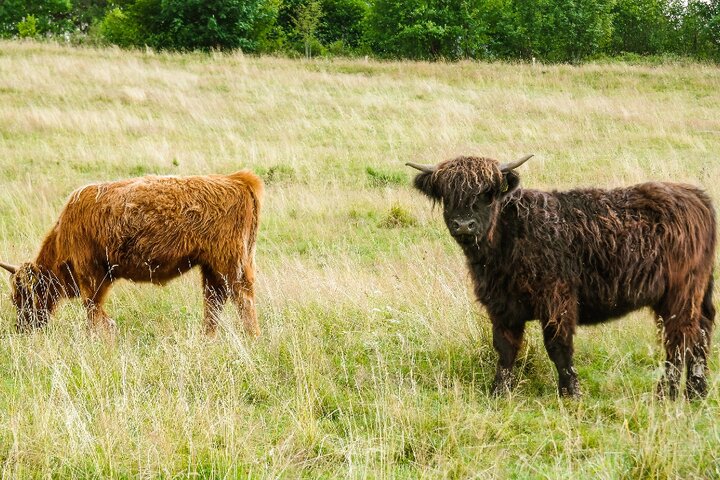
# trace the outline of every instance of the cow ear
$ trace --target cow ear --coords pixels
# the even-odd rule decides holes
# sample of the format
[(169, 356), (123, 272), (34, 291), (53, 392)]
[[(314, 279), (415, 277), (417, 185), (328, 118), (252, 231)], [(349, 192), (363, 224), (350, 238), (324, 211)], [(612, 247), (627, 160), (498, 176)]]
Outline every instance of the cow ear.
[(512, 170), (502, 173), (503, 177), (502, 184), (500, 190), (499, 197), (501, 198), (509, 194), (519, 187), (520, 179), (519, 175)]
[(440, 200), (441, 194), (438, 189), (433, 174), (428, 172), (424, 172), (417, 174), (414, 180), (414, 184), (415, 188), (422, 192), (427, 196), (434, 200)]

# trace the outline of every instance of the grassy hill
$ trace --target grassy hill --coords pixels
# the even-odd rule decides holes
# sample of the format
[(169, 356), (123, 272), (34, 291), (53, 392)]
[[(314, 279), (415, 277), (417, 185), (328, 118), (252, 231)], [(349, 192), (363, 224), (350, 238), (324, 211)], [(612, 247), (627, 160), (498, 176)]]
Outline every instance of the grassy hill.
[(120, 327), (114, 342), (88, 332), (80, 303), (66, 302), (46, 330), (28, 335), (16, 334), (6, 275), (0, 282), (0, 460), (4, 477), (288, 477), (415, 478), (419, 476), (462, 478), (720, 478), (720, 334), (713, 339), (709, 399), (692, 403), (656, 401), (653, 388), (661, 373), (662, 352), (650, 313), (641, 311), (609, 324), (581, 329), (576, 337), (576, 362), (585, 397), (577, 401), (557, 398), (554, 367), (546, 355), (537, 323), (530, 326), (518, 363), (519, 386), (511, 398), (494, 399), (488, 395), (495, 359), (487, 316), (474, 301), (461, 254), (444, 229), (440, 211), (409, 187), (412, 173), (404, 161), (433, 163), (461, 153), (487, 155), (507, 161), (531, 152), (537, 156), (519, 170), (525, 187), (563, 189), (579, 186), (619, 186), (652, 179), (682, 181), (704, 186), (720, 205), (720, 70), (696, 64), (557, 66), (467, 63), (386, 63), (343, 60), (310, 62), (236, 55), (181, 55), (68, 48), (50, 44), (0, 42), (0, 260), (18, 263), (33, 257), (71, 191), (87, 182), (150, 174), (198, 174), (250, 168), (261, 174), (268, 184), (258, 243), (258, 303), (262, 338), (247, 340), (229, 304), (217, 339), (202, 335), (200, 277), (195, 271), (163, 288), (121, 283), (113, 289), (107, 308)]

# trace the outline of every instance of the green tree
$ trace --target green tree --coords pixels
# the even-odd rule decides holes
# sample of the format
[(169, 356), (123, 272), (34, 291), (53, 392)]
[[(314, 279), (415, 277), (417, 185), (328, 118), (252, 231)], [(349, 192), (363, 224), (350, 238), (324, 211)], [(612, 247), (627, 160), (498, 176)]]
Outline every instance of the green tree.
[(325, 45), (341, 42), (344, 47), (352, 50), (360, 47), (362, 43), (364, 34), (364, 21), (369, 9), (369, 4), (364, 0), (322, 0), (321, 4), (323, 15), (317, 31), (317, 37), (320, 42)]
[(617, 0), (612, 9), (613, 15), (613, 32), (611, 44), (612, 53), (629, 52), (643, 54), (657, 54), (665, 52), (672, 47), (672, 39), (675, 29), (671, 17), (667, 0)]
[(321, 4), (316, 0), (312, 0), (299, 6), (293, 22), (296, 30), (300, 35), (303, 41), (306, 59), (311, 57), (311, 47), (313, 40), (316, 40), (315, 33), (319, 25), (322, 14)]
[(368, 42), (375, 53), (385, 57), (396, 57), (416, 59), (459, 58), (480, 58), (485, 56), (488, 41), (487, 26), (482, 16), (478, 2), (466, 0), (377, 0), (371, 7), (368, 17)]
[(182, 50), (190, 50), (199, 49), (203, 50), (216, 49), (224, 50), (241, 48), (252, 52), (257, 46), (250, 36), (256, 16), (263, 0), (162, 0), (159, 18), (161, 43), (158, 47)]
[(191, 50), (208, 50), (212, 49), (229, 50), (240, 48), (247, 51), (256, 51), (258, 24), (266, 13), (263, 9), (264, 0), (137, 0), (122, 10), (111, 10), (103, 21), (101, 31), (106, 39), (112, 43), (123, 44), (147, 45), (155, 48), (186, 51)]
[[(0, 35), (9, 36), (19, 34), (18, 25), (30, 16), (34, 17), (36, 34), (61, 34), (75, 29), (72, 19), (72, 3), (68, 0), (1, 0), (0, 5)], [(27, 28), (27, 23), (23, 23), (23, 28)]]
[(579, 61), (592, 55), (606, 52), (612, 37), (612, 10), (613, 0), (489, 0), (484, 6), (490, 38), (490, 52), (495, 56), (507, 58), (524, 58), (537, 57), (545, 61), (558, 62)]
[(698, 58), (720, 61), (720, 0), (689, 0), (682, 15), (682, 21), (679, 30), (678, 53), (694, 56)]
[(610, 43), (612, 35), (612, 13), (611, 8), (614, 0), (555, 0), (546, 4), (547, 12), (540, 30), (542, 36), (548, 39), (548, 43), (540, 44), (540, 55), (552, 61), (579, 61), (596, 54), (602, 53)]

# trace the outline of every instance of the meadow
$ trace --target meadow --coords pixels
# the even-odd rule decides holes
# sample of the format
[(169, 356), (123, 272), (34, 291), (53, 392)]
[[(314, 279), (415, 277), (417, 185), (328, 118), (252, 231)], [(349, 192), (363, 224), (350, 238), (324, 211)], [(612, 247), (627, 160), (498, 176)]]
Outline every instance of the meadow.
[(544, 351), (539, 325), (530, 324), (518, 362), (519, 387), (506, 399), (488, 395), (496, 360), (487, 315), (473, 299), (463, 257), (446, 232), (440, 210), (409, 187), (413, 172), (403, 162), (433, 163), (460, 154), (486, 155), (506, 161), (531, 153), (537, 155), (518, 171), (526, 188), (612, 187), (650, 180), (683, 181), (703, 186), (720, 206), (720, 69), (687, 62), (657, 64), (596, 63), (581, 66), (462, 62), (453, 64), (338, 60), (304, 61), (236, 54), (170, 54), (112, 49), (76, 49), (54, 44), (0, 41), (0, 260), (17, 263), (33, 258), (71, 191), (86, 183), (149, 174), (204, 174), (251, 168), (266, 180), (257, 251), (260, 339), (246, 339), (232, 305), (226, 307), (220, 333), (213, 339), (203, 336), (200, 275), (193, 271), (163, 288), (122, 282), (112, 290), (107, 308), (119, 326), (114, 342), (89, 332), (79, 302), (65, 302), (46, 330), (17, 335), (6, 274), (0, 281), (0, 460), (3, 478), (247, 478), (720, 478), (720, 334), (713, 335), (708, 398), (702, 401), (662, 402), (654, 396), (663, 356), (651, 314), (642, 310), (612, 323), (580, 329), (576, 339), (576, 361), (584, 396), (573, 401), (557, 397), (555, 369)]

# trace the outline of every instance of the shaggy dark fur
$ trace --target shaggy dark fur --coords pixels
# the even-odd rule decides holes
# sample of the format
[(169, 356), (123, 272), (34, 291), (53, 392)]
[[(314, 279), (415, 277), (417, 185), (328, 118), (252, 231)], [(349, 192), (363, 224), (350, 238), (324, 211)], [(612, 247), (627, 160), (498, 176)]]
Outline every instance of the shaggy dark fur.
[(577, 396), (580, 392), (573, 361), (573, 335), (578, 324), (592, 324), (619, 317), (644, 306), (652, 307), (663, 327), (667, 370), (657, 392), (676, 398), (683, 363), (687, 363), (687, 397), (706, 395), (707, 357), (715, 315), (712, 275), (716, 237), (715, 213), (709, 197), (698, 188), (688, 185), (656, 182), (609, 190), (589, 189), (555, 192), (519, 189), (519, 176), (512, 170), (502, 172), (497, 161), (487, 158), (461, 157), (438, 164), (434, 172), (418, 173), (413, 184), (422, 192), (443, 204), (446, 225), (463, 250), (469, 266), (477, 299), (486, 307), (493, 326), (493, 343), (499, 357), (493, 390), (497, 395), (512, 388), (511, 371), (521, 344), (526, 321), (540, 319), (546, 348), (559, 373), (559, 394)]
[(10, 271), (13, 301), (18, 313), (17, 328), (22, 331), (45, 325), (60, 299), (80, 297), (86, 308), (90, 326), (104, 326), (113, 330), (116, 323), (104, 312), (103, 305), (112, 283), (118, 279), (162, 284), (196, 266), (201, 267), (205, 305), (205, 326), (208, 333), (215, 332), (219, 312), (229, 296), (236, 304), (248, 334), (259, 335), (254, 298), (254, 254), (263, 186), (260, 178), (247, 170), (232, 174), (183, 177), (148, 177), (86, 185), (72, 194), (53, 229), (48, 233), (35, 260), (16, 267), (5, 263), (0, 265)]

